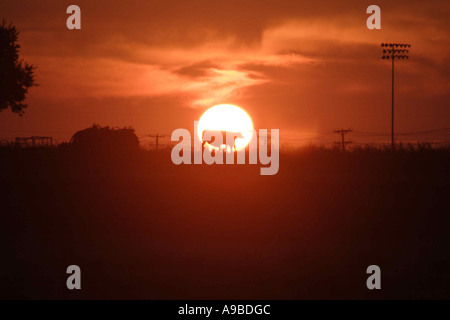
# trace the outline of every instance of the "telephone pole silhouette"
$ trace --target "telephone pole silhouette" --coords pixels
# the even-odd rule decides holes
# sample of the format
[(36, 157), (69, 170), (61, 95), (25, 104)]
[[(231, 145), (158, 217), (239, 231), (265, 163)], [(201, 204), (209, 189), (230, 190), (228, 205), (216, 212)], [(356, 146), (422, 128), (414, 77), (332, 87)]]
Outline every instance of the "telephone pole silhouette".
[[(382, 59), (391, 59), (392, 63), (392, 97), (391, 120), (391, 147), (393, 148), (395, 147), (394, 136), (394, 59), (409, 59), (409, 50), (405, 50), (411, 47), (411, 44), (389, 43), (381, 43), (381, 47), (387, 47), (390, 49), (383, 49), (383, 54)], [(405, 49), (394, 49), (396, 48), (405, 48)]]
[(159, 139), (162, 138), (169, 136), (167, 135), (159, 135), (157, 132), (156, 135), (149, 135), (149, 137), (154, 138), (155, 138), (155, 145), (156, 151), (159, 147)]
[(349, 141), (345, 141), (345, 134), (346, 134), (353, 131), (353, 129), (335, 129), (333, 132), (341, 135), (341, 141), (335, 142), (337, 144), (341, 146), (342, 151), (345, 151), (345, 148), (346, 144), (349, 144), (353, 142)]

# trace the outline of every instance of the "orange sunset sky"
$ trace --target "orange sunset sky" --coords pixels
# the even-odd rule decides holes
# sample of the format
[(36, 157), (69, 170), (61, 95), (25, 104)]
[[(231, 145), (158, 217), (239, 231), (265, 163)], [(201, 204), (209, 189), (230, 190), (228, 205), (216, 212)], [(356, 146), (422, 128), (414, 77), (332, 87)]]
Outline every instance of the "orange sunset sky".
[[(0, 138), (12, 138), (19, 135), (49, 135), (61, 140), (68, 140), (75, 131), (92, 125), (133, 126), (140, 137), (158, 132), (169, 135), (176, 128), (193, 129), (193, 124), (207, 108), (219, 103), (231, 103), (243, 107), (252, 118), (256, 128), (279, 128), (282, 142), (309, 141), (316, 143), (335, 141), (331, 130), (341, 127), (363, 132), (387, 133), (387, 137), (355, 135), (353, 141), (388, 141), (390, 131), (391, 63), (382, 59), (381, 42), (411, 42), (410, 59), (396, 63), (396, 132), (417, 132), (449, 127), (450, 69), (450, 1), (306, 1), (302, 0), (254, 1), (172, 1), (102, 1), (17, 1), (5, 0), (0, 3), (0, 17), (15, 24), (20, 30), (21, 58), (37, 66), (36, 77), (39, 86), (31, 88), (27, 99), (28, 107), (23, 118), (6, 110), (0, 113)], [(381, 30), (369, 30), (366, 26), (366, 7), (375, 3), (381, 7)], [(66, 9), (71, 3), (81, 7), (81, 30), (67, 30), (66, 25)], [(409, 136), (405, 139), (429, 138)], [(446, 139), (434, 135), (432, 139)]]

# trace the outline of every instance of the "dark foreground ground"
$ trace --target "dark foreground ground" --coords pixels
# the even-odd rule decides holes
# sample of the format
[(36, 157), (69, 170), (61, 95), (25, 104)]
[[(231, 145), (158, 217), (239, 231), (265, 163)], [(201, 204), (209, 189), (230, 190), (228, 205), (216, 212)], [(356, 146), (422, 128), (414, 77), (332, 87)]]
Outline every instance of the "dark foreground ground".
[[(199, 299), (267, 299), (450, 298), (450, 200), (450, 150), (397, 151), (362, 150), (344, 154), (338, 151), (309, 149), (280, 155), (280, 172), (274, 176), (260, 176), (260, 165), (224, 166), (173, 165), (167, 152), (112, 155), (81, 155), (63, 149), (0, 149), (0, 298), (50, 298), (73, 299), (90, 298)], [(70, 291), (66, 288), (66, 267), (72, 264), (80, 265), (82, 274), (82, 290)], [(381, 266), (382, 289), (371, 291), (366, 288), (366, 268), (373, 264)]]

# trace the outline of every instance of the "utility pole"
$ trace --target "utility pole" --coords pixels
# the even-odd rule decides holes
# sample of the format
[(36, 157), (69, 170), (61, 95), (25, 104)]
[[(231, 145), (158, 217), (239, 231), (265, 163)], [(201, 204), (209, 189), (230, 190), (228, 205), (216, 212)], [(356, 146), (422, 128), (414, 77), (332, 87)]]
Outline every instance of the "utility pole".
[[(383, 49), (383, 54), (382, 59), (391, 59), (392, 63), (392, 100), (391, 105), (392, 103), (391, 112), (391, 146), (394, 150), (395, 145), (394, 138), (394, 59), (409, 59), (409, 50), (405, 49), (411, 47), (411, 44), (390, 43), (381, 43), (381, 47), (386, 47), (390, 49)], [(401, 49), (394, 49), (399, 48)]]
[(159, 139), (162, 138), (169, 136), (167, 135), (159, 135), (157, 132), (156, 135), (149, 135), (149, 137), (154, 138), (155, 138), (155, 147), (157, 151), (159, 147)]
[(342, 146), (341, 147), (342, 151), (345, 151), (345, 148), (346, 144), (349, 144), (353, 142), (349, 141), (345, 141), (345, 134), (346, 134), (353, 131), (353, 129), (335, 129), (333, 132), (341, 135), (341, 141), (335, 143)]

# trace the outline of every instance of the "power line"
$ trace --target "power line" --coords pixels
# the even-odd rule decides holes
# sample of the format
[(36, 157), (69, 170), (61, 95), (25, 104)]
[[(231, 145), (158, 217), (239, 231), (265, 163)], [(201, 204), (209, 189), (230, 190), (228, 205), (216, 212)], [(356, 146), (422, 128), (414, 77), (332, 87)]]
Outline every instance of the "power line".
[(19, 133), (36, 133), (40, 134), (42, 133), (67, 134), (73, 134), (73, 132), (71, 131), (57, 131), (39, 130), (8, 130), (0, 129), (0, 132), (4, 132)]
[(353, 142), (349, 141), (345, 141), (345, 134), (346, 134), (353, 131), (352, 129), (335, 129), (333, 132), (341, 135), (341, 140), (340, 142), (336, 142), (336, 144), (341, 145), (342, 151), (345, 151), (345, 148), (346, 144), (349, 144)]
[[(450, 129), (450, 127), (446, 127), (448, 128), (443, 128), (432, 130), (421, 131), (411, 132), (407, 132), (397, 133), (397, 135), (412, 135), (421, 134), (438, 133), (444, 131), (449, 131)], [(390, 133), (374, 132), (358, 131), (354, 131), (355, 133), (359, 135), (378, 136), (388, 136), (389, 134)]]
[(162, 138), (170, 136), (168, 135), (159, 135), (157, 132), (156, 135), (148, 135), (148, 137), (155, 138), (155, 148), (158, 149), (159, 145), (159, 139)]

